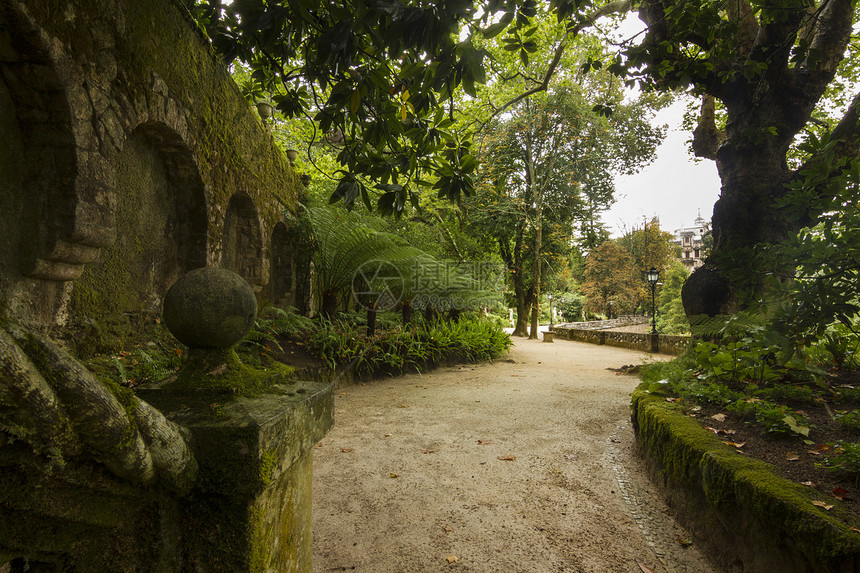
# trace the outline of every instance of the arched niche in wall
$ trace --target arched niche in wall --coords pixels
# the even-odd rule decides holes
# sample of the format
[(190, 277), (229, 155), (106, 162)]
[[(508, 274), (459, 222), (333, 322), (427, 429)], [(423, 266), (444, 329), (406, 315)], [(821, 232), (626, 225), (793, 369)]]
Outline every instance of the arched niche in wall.
[(244, 278), (257, 290), (262, 286), (262, 236), (260, 228), (260, 221), (257, 207), (249, 196), (239, 193), (230, 198), (227, 209), (223, 237), (223, 251), (222, 266), (235, 272)]
[(294, 290), (295, 280), (294, 247), (291, 243), (286, 225), (280, 222), (273, 229), (271, 240), (271, 265), (268, 298), (277, 307), (284, 308), (295, 305), (295, 294)]
[(113, 315), (151, 315), (160, 313), (163, 296), (168, 288), (179, 276), (192, 269), (206, 265), (207, 216), (203, 184), (190, 152), (179, 136), (163, 123), (151, 122), (139, 125), (126, 140), (115, 164), (116, 224), (116, 239), (113, 245), (103, 249), (99, 260), (88, 265), (75, 284), (72, 298), (74, 312), (88, 316)]
[[(75, 204), (74, 185), (77, 168), (75, 142), (71, 125), (71, 115), (64, 88), (37, 32), (27, 20), (6, 4), (0, 7), (0, 94), (0, 246), (0, 299), (7, 297), (11, 288), (21, 280), (23, 274), (30, 274), (41, 260), (54, 258), (57, 274), (42, 277), (61, 281), (80, 272), (79, 264), (96, 256), (98, 249), (85, 245), (66, 248), (64, 255), (57, 255), (57, 240), (70, 234), (74, 224)], [(35, 292), (28, 297), (35, 301)]]

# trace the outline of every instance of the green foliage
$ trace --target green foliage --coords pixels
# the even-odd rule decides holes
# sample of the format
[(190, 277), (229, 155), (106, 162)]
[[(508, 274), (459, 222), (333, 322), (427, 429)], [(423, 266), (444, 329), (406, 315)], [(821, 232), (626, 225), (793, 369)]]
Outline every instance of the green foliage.
[(652, 393), (657, 391), (679, 396), (701, 405), (715, 405), (723, 407), (742, 398), (743, 394), (736, 390), (729, 388), (726, 384), (706, 379), (701, 373), (693, 354), (689, 353), (674, 360), (665, 362), (655, 362), (644, 366), (640, 373), (641, 379), (648, 384), (648, 388)]
[(851, 442), (841, 441), (833, 445), (833, 454), (828, 457), (824, 466), (835, 471), (846, 472), (854, 475), (856, 480), (860, 481), (860, 443), (856, 442)]
[(99, 353), (89, 356), (78, 356), (87, 368), (93, 372), (101, 381), (125, 387), (133, 387), (139, 384), (160, 381), (174, 374), (181, 366), (182, 356), (185, 352), (184, 346), (177, 342), (161, 324), (156, 324), (137, 332), (137, 338), (126, 338), (128, 349), (119, 348), (106, 354)]
[(585, 280), (582, 286), (582, 292), (586, 299), (585, 310), (609, 314), (610, 301), (612, 301), (612, 313), (619, 314), (632, 312), (638, 299), (640, 285), (644, 280), (636, 266), (633, 258), (628, 251), (613, 241), (607, 241), (591, 251), (586, 259)]
[(805, 438), (808, 437), (810, 425), (803, 415), (793, 411), (786, 406), (763, 400), (753, 399), (745, 399), (735, 401), (727, 406), (728, 410), (737, 412), (744, 416), (753, 418), (763, 429), (764, 433), (770, 433), (801, 436)]
[(333, 369), (351, 366), (358, 377), (367, 377), (383, 373), (394, 375), (410, 371), (420, 371), (424, 368), (455, 358), (468, 362), (474, 362), (490, 360), (504, 354), (512, 343), (497, 321), (463, 317), (458, 321), (422, 321), (401, 327), (384, 330), (373, 336), (368, 336), (364, 330), (354, 324), (346, 322), (324, 322), (311, 339), (311, 348)]
[[(645, 221), (641, 228), (635, 227), (631, 230), (626, 231), (624, 235), (617, 240), (618, 245), (625, 249), (632, 257), (634, 268), (642, 273), (653, 267), (659, 271), (661, 280), (664, 284), (660, 291), (665, 290), (666, 274), (669, 267), (675, 260), (675, 246), (670, 242), (675, 238), (671, 233), (661, 230), (659, 220), (655, 218), (649, 221)], [(644, 279), (636, 282), (638, 289), (632, 308), (647, 308), (650, 313), (650, 305), (651, 291), (650, 286)], [(680, 293), (680, 286), (678, 286), (678, 296)]]
[(554, 297), (557, 302), (557, 307), (563, 321), (566, 322), (578, 322), (583, 320), (584, 314), (583, 315), (585, 299), (581, 294), (574, 292), (566, 292)]
[[(608, 118), (594, 112), (583, 90), (570, 81), (543, 94), (532, 96), (510, 107), (508, 113), (493, 120), (484, 131), (481, 141), (481, 165), (476, 197), (467, 203), (471, 233), (492, 239), (508, 270), (520, 314), (527, 314), (535, 291), (548, 287), (571, 266), (571, 227), (584, 229), (598, 225), (599, 213), (613, 202), (613, 172), (635, 172), (651, 160), (664, 131), (647, 125), (652, 109), (640, 101), (618, 105), (619, 115)], [(606, 87), (607, 94), (620, 94), (620, 85)], [(535, 251), (540, 251), (540, 270), (535, 265)], [(638, 137), (631, 137), (631, 124), (635, 124)]]
[[(316, 141), (326, 141), (338, 147), (338, 161), (342, 167), (333, 197), (351, 205), (358, 199), (370, 203), (370, 193), (378, 194), (377, 207), (383, 212), (400, 212), (414, 198), (417, 185), (434, 186), (439, 194), (456, 200), (471, 193), (475, 161), (468, 152), (469, 144), (450, 131), (451, 121), (440, 105), (459, 87), (472, 96), (486, 79), (484, 64), (487, 53), (470, 38), (459, 41), (461, 22), (475, 18), (473, 3), (460, 1), (427, 6), (413, 3), (369, 2), (322, 2), (318, 0), (272, 4), (261, 0), (247, 0), (225, 4), (216, 0), (200, 0), (192, 4), (192, 13), (228, 63), (238, 59), (250, 69), (250, 80), (259, 86), (245, 86), (248, 93), (268, 92), (283, 118), (314, 117)], [(437, 181), (430, 183), (419, 176), (431, 173)]]
[(752, 386), (750, 389), (755, 396), (768, 400), (783, 402), (791, 401), (792, 402), (810, 403), (815, 400), (816, 394), (811, 386), (807, 384), (793, 384), (778, 383), (756, 390)]
[(856, 410), (849, 411), (837, 411), (835, 414), (836, 420), (840, 427), (850, 431), (860, 430), (860, 410)]
[(703, 369), (703, 379), (711, 379), (724, 380), (736, 387), (743, 383), (767, 384), (778, 379), (780, 375), (774, 369), (776, 356), (779, 351), (779, 347), (759, 346), (754, 338), (744, 338), (738, 341), (719, 345), (707, 342), (698, 343), (695, 347), (698, 365)]
[(683, 308), (681, 297), (681, 290), (686, 279), (689, 275), (689, 271), (678, 261), (674, 261), (663, 274), (662, 279), (663, 284), (659, 293), (657, 324), (658, 331), (665, 334), (687, 334), (690, 330), (689, 322)]
[(275, 307), (269, 303), (262, 306), (259, 311), (253, 326), (236, 348), (238, 354), (243, 362), (259, 367), (263, 367), (271, 364), (283, 350), (281, 343), (282, 339), (298, 339), (309, 334), (316, 329), (315, 323), (310, 319), (301, 315), (293, 308), (283, 309)]

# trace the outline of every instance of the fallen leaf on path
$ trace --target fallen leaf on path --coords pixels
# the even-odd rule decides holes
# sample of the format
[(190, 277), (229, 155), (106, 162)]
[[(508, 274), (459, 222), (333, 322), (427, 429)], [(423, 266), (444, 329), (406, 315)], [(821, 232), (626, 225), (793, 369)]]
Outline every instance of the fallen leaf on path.
[(621, 440), (616, 438), (612, 438), (609, 440), (613, 443), (621, 443)]
[(354, 448), (341, 448), (341, 452), (344, 453), (349, 453), (354, 451)]
[(856, 533), (860, 533), (860, 529), (859, 529), (855, 527), (851, 527), (850, 530), (856, 532)]
[(824, 508), (825, 510), (829, 510), (834, 506), (832, 505), (828, 505), (821, 501), (815, 500), (816, 501), (812, 501), (812, 504), (816, 506)]
[(496, 459), (498, 459), (502, 461), (515, 461), (515, 456), (500, 456)]
[(746, 442), (740, 442), (738, 443), (730, 441), (726, 441), (722, 442), (732, 447), (739, 448), (741, 448), (745, 446)]
[(399, 477), (398, 474), (394, 473), (390, 473), (390, 478), (395, 478)]
[(642, 573), (654, 573), (654, 571), (650, 568), (640, 562), (636, 561)]
[(811, 481), (804, 481), (806, 482), (801, 482), (801, 485), (804, 485), (813, 488), (818, 489), (818, 485), (815, 482)]
[(323, 447), (323, 442), (319, 442), (313, 447), (317, 449)]
[(807, 450), (807, 453), (813, 455), (817, 455), (815, 456), (821, 455), (821, 452), (817, 450)]
[[(672, 398), (670, 397), (665, 399), (668, 402), (679, 402), (682, 400), (679, 398)], [(617, 375), (621, 373), (616, 373)]]
[(789, 461), (796, 461), (800, 460), (799, 456), (794, 452), (790, 451), (786, 453), (786, 460)]
[(728, 429), (720, 429), (706, 426), (706, 429), (717, 435), (732, 435), (736, 434), (736, 430)]
[(816, 451), (817, 451), (821, 453), (829, 453), (832, 449), (832, 447), (828, 444), (820, 444), (816, 446)]
[(434, 453), (437, 451), (433, 449), (424, 449), (423, 451), (422, 449), (422, 454), (429, 454)]
[(493, 441), (491, 440), (479, 440), (476, 442), (480, 445), (484, 445), (484, 446), (493, 444)]
[(564, 457), (569, 460), (573, 461), (577, 459), (577, 456), (573, 454), (565, 454)]
[(851, 500), (848, 497), (849, 491), (836, 485), (833, 489), (831, 493), (837, 500)]
[(402, 408), (407, 408), (410, 406), (407, 404), (401, 404), (397, 407)]
[(444, 529), (447, 532), (449, 532), (453, 531), (452, 527), (448, 525), (446, 525)]
[(721, 422), (725, 421), (726, 417), (726, 415), (722, 413), (711, 415), (710, 418), (715, 420)]
[(452, 564), (459, 561), (458, 557), (457, 557), (453, 555), (450, 555), (446, 557), (446, 561), (450, 564)]
[(693, 542), (689, 540), (684, 539), (680, 536), (676, 536), (676, 541), (680, 544), (685, 547), (687, 547), (693, 544)]
[(383, 435), (385, 436), (383, 437), (391, 437), (392, 435), (393, 434), (387, 433)]

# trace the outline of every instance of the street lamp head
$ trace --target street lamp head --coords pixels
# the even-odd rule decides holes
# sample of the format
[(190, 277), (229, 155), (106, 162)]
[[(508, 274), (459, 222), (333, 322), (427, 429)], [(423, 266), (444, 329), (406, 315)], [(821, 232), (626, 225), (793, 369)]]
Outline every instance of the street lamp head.
[(647, 278), (648, 282), (654, 285), (658, 282), (659, 278), (659, 271), (655, 267), (651, 267), (651, 269), (647, 271)]

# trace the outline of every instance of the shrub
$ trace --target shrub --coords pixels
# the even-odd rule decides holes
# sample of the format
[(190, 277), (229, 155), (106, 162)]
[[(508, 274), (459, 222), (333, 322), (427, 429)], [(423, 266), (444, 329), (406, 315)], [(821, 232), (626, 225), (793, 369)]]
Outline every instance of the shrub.
[(497, 321), (465, 316), (458, 321), (446, 321), (438, 319), (430, 322), (421, 321), (402, 327), (390, 328), (370, 337), (361, 329), (352, 324), (343, 322), (324, 322), (311, 339), (311, 348), (332, 369), (345, 366), (352, 366), (359, 377), (367, 377), (379, 373), (397, 374), (407, 371), (419, 371), (427, 366), (455, 357), (470, 362), (490, 360), (504, 354), (512, 343)]

